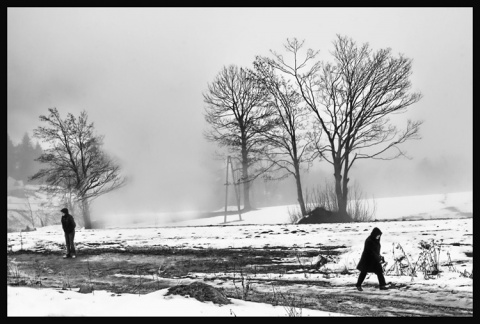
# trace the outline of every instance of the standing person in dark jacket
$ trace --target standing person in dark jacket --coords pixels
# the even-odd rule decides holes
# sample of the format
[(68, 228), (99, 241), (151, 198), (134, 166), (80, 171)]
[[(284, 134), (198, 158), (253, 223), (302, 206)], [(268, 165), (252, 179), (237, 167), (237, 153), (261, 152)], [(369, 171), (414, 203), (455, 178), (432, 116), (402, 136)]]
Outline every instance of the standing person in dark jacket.
[(75, 230), (76, 224), (72, 215), (70, 215), (67, 208), (64, 208), (60, 211), (64, 214), (63, 215), (61, 219), (62, 227), (64, 231), (67, 253), (64, 257), (65, 258), (75, 258), (76, 256), (75, 248), (74, 243)]
[(380, 255), (380, 239), (382, 232), (376, 226), (372, 231), (370, 235), (365, 241), (364, 249), (362, 253), (361, 258), (357, 266), (357, 268), (360, 272), (356, 286), (359, 291), (363, 291), (361, 286), (368, 272), (372, 272), (376, 274), (378, 278), (379, 283), (379, 287), (382, 291), (387, 289), (385, 279), (383, 273), (383, 268), (381, 263), (385, 262), (384, 261), (384, 257)]

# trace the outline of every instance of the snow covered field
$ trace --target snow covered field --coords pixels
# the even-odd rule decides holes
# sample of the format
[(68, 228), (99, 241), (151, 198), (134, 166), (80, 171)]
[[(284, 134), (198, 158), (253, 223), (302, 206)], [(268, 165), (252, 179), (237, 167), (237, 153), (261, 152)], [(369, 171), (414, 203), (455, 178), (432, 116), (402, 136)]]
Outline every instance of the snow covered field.
[[(473, 196), (471, 192), (449, 194), (376, 199), (377, 205), (377, 221), (362, 223), (306, 225), (290, 224), (288, 210), (295, 206), (281, 206), (264, 208), (243, 214), (240, 221), (238, 215), (229, 215), (225, 224), (223, 216), (212, 217), (168, 224), (158, 227), (147, 224), (139, 224), (137, 228), (112, 227), (105, 229), (88, 230), (78, 227), (75, 239), (80, 254), (83, 246), (93, 247), (97, 243), (108, 242), (110, 247), (121, 249), (138, 246), (161, 246), (199, 248), (284, 247), (313, 248), (325, 245), (345, 246), (336, 263), (327, 264), (332, 270), (344, 268), (355, 269), (363, 248), (364, 241), (374, 227), (382, 229), (382, 254), (390, 267), (401, 249), (406, 252), (409, 260), (416, 261), (422, 252), (419, 247), (423, 241), (438, 244), (441, 248), (439, 259), (442, 272), (437, 278), (430, 278), (387, 275), (387, 281), (402, 287), (393, 294), (388, 291), (375, 291), (376, 298), (383, 299), (393, 298), (411, 300), (413, 294), (419, 304), (432, 297), (446, 307), (473, 308), (473, 279), (464, 274), (473, 272)], [(7, 316), (288, 316), (285, 307), (232, 299), (233, 304), (221, 306), (182, 296), (166, 296), (166, 289), (143, 295), (124, 294), (120, 296), (104, 291), (82, 294), (74, 290), (67, 291), (7, 286)], [(53, 225), (30, 232), (7, 234), (7, 250), (16, 251), (23, 249), (60, 251), (64, 240), (60, 225)], [(352, 275), (323, 277), (319, 274), (309, 274), (311, 280), (327, 280), (339, 290), (356, 282), (357, 271)], [(301, 316), (339, 316), (348, 315), (307, 309), (302, 309)], [(293, 280), (306, 276), (305, 274), (289, 273), (284, 277)], [(436, 293), (415, 295), (415, 291), (426, 289)], [(376, 276), (367, 277), (366, 282), (376, 282)]]

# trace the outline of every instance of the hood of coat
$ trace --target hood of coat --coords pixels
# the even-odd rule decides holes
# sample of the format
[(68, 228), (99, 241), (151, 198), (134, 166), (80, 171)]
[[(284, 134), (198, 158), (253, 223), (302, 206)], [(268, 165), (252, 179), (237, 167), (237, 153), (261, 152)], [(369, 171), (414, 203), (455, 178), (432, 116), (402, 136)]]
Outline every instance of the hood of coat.
[(372, 238), (376, 239), (377, 236), (382, 234), (381, 230), (379, 228), (375, 227), (372, 231), (370, 235)]

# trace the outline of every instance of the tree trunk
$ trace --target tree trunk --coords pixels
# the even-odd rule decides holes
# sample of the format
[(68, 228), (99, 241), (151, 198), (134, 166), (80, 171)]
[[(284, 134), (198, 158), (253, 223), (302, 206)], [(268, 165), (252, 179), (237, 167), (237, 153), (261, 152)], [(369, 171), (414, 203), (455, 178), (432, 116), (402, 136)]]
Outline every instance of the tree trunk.
[(85, 229), (92, 229), (92, 225), (90, 216), (89, 205), (87, 199), (82, 199), (81, 202), (83, 217), (84, 221)]
[(302, 216), (304, 216), (307, 214), (304, 199), (302, 189), (300, 174), (300, 169), (298, 163), (295, 163), (295, 177), (297, 189), (297, 199), (300, 206)]
[(244, 210), (247, 211), (252, 209), (250, 201), (249, 193), (250, 191), (250, 182), (248, 179), (248, 168), (247, 163), (242, 163), (243, 165), (243, 181), (244, 201)]
[(343, 184), (342, 193), (342, 209), (339, 210), (340, 214), (344, 220), (351, 220), (351, 219), (347, 212), (348, 196), (348, 184), (349, 180), (348, 175), (348, 164), (349, 162), (348, 155), (345, 161), (343, 176), (343, 181), (342, 186)]
[(339, 196), (341, 197), (337, 197), (338, 201), (338, 212), (342, 219), (346, 216), (348, 215), (347, 212), (347, 200), (344, 195)]
[(341, 165), (338, 161), (334, 161), (334, 166), (335, 174), (334, 172), (335, 184), (335, 191), (337, 199), (338, 214), (342, 217), (347, 215), (347, 201), (346, 196), (343, 191), (343, 186), (344, 182), (342, 183)]
[(43, 219), (39, 216), (38, 216), (40, 223), (40, 227), (44, 227), (45, 225)]
[(247, 211), (252, 209), (250, 202), (250, 194), (249, 196), (250, 188), (250, 183), (248, 171), (248, 156), (246, 147), (246, 143), (242, 144), (242, 171), (243, 179), (244, 201), (244, 210)]
[(337, 199), (337, 203), (338, 211), (341, 214), (346, 214), (346, 207), (347, 205), (345, 197), (342, 191), (342, 183), (341, 178), (342, 180), (342, 175), (335, 175), (335, 190)]
[(346, 177), (344, 173), (343, 177), (339, 172), (334, 174), (335, 178), (335, 189), (337, 200), (338, 211), (339, 221), (346, 222), (351, 221), (351, 217), (347, 214), (348, 194), (348, 177)]

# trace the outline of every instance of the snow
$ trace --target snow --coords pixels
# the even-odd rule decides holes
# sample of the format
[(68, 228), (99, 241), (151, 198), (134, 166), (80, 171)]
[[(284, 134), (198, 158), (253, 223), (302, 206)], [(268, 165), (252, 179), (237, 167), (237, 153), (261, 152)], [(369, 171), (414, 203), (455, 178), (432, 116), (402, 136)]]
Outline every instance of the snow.
[[(201, 302), (195, 299), (176, 295), (164, 296), (168, 289), (164, 289), (144, 295), (128, 294), (117, 295), (104, 291), (95, 291), (90, 294), (83, 294), (72, 291), (63, 291), (48, 289), (38, 289), (22, 287), (12, 287), (8, 286), (8, 316), (15, 316), (139, 316), (285, 316), (286, 310), (281, 306), (273, 306), (266, 304), (250, 302), (231, 298), (232, 304), (220, 306), (211, 302)], [(301, 316), (348, 316), (348, 315), (304, 309)], [(39, 301), (46, 301), (40, 304)]]
[[(473, 192), (463, 192), (437, 195), (398, 197), (376, 199), (377, 207), (376, 220), (371, 222), (342, 224), (297, 225), (290, 224), (288, 212), (297, 206), (279, 206), (263, 208), (243, 214), (240, 221), (238, 215), (228, 215), (226, 224), (223, 216), (189, 220), (154, 227), (150, 224), (140, 224), (135, 228), (125, 228), (121, 226), (90, 230), (79, 228), (76, 234), (77, 249), (81, 252), (82, 244), (107, 242), (121, 249), (137, 246), (163, 246), (197, 248), (283, 247), (313, 248), (323, 245), (345, 246), (338, 262), (326, 264), (331, 269), (349, 268), (353, 270), (360, 257), (365, 239), (374, 227), (382, 229), (382, 254), (390, 266), (394, 263), (394, 253), (398, 253), (400, 246), (406, 252), (410, 260), (417, 260), (421, 251), (419, 247), (420, 242), (442, 242), (440, 263), (443, 270), (447, 270), (447, 254), (456, 265), (456, 271), (444, 271), (436, 279), (405, 276), (386, 276), (389, 282), (408, 285), (408, 289), (396, 290), (395, 299), (411, 300), (412, 291), (430, 289), (438, 294), (424, 294), (416, 297), (420, 303), (429, 298), (436, 298), (447, 307), (473, 308), (473, 280), (459, 274), (464, 271), (473, 272)], [(167, 289), (159, 290), (145, 295), (131, 294), (116, 295), (106, 291), (95, 291), (86, 295), (73, 290), (7, 286), (7, 316), (288, 316), (287, 310), (283, 307), (231, 298), (232, 304), (223, 306), (182, 296), (166, 296)], [(23, 233), (8, 233), (7, 250), (34, 249), (43, 247), (59, 252), (64, 240), (61, 225), (54, 225)], [(295, 280), (308, 275), (310, 279), (327, 280), (334, 286), (329, 290), (332, 294), (343, 285), (350, 285), (355, 282), (358, 275), (356, 269), (353, 275), (333, 276), (327, 279), (318, 273), (287, 273), (281, 276), (286, 280)], [(301, 316), (350, 316), (346, 314), (332, 313), (309, 309), (301, 309)], [(375, 298), (391, 299), (393, 295), (383, 291), (377, 291)], [(373, 274), (364, 281), (373, 283), (378, 280)], [(219, 278), (222, 274), (215, 274), (212, 279)]]

